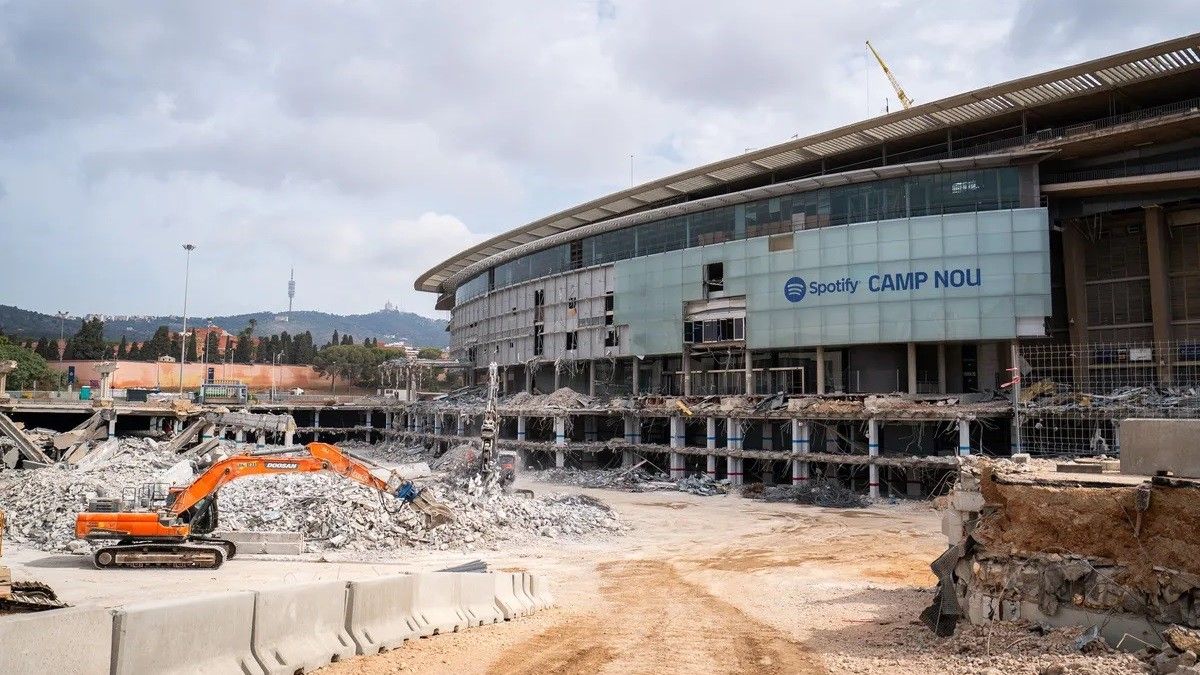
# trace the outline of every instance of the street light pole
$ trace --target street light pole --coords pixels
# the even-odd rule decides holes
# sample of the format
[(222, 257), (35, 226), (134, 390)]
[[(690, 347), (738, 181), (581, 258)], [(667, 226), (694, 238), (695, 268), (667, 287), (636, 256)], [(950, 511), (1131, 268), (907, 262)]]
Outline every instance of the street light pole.
[(65, 341), (64, 326), (65, 318), (69, 313), (65, 311), (58, 311), (57, 315), (60, 320), (60, 338), (59, 343), (55, 346), (58, 347), (63, 348), (61, 352), (57, 347), (56, 351), (59, 355), (59, 361), (63, 360), (65, 349)]
[(181, 339), (181, 352), (179, 370), (179, 394), (183, 394), (183, 379), (187, 338), (187, 312), (188, 290), (190, 271), (190, 254), (197, 247), (193, 244), (189, 243), (185, 243), (182, 247), (186, 250), (185, 273), (185, 285)]

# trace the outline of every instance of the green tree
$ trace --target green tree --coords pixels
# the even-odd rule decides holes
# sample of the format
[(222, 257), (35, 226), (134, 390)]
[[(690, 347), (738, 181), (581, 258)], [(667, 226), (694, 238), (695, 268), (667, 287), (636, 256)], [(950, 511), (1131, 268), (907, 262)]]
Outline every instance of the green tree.
[(188, 334), (186, 348), (186, 358), (187, 362), (195, 362), (199, 361), (197, 346), (197, 339), (194, 331)]
[(46, 360), (33, 352), (9, 341), (6, 337), (0, 336), (0, 360), (12, 360), (18, 363), (17, 369), (8, 375), (6, 388), (16, 390), (41, 388), (45, 389), (54, 389), (59, 387), (63, 379), (63, 374), (50, 368)]
[(336, 391), (336, 386), (339, 379), (358, 383), (371, 381), (377, 374), (378, 367), (385, 357), (381, 350), (376, 350), (360, 345), (337, 345), (321, 350), (316, 356), (313, 365), (318, 374), (331, 380), (331, 392)]
[(161, 357), (170, 353), (171, 345), (170, 331), (167, 326), (163, 325), (158, 327), (149, 341), (143, 343), (139, 353), (142, 360), (150, 361), (154, 361)]
[(71, 349), (67, 352), (70, 359), (93, 360), (104, 358), (106, 345), (103, 336), (103, 322), (97, 317), (83, 322), (71, 341)]
[(237, 342), (233, 357), (233, 362), (248, 364), (253, 362), (255, 343), (253, 339), (253, 334), (257, 324), (256, 320), (252, 318), (244, 329), (237, 334)]
[(168, 349), (165, 355), (177, 360), (181, 357), (183, 346), (182, 337), (177, 333), (173, 333), (171, 336)]
[(117, 348), (116, 355), (116, 359), (127, 359), (129, 355), (129, 347), (126, 336), (123, 334)]
[(442, 349), (435, 347), (425, 347), (418, 350), (418, 358), (425, 359), (440, 359), (442, 355)]
[(339, 334), (336, 328), (333, 333), (331, 341), (325, 346), (337, 346), (343, 343), (339, 340)]
[(127, 352), (126, 358), (129, 360), (140, 360), (142, 356), (137, 342), (131, 344)]
[(341, 345), (354, 345), (354, 340), (352, 336), (348, 334), (342, 335), (342, 340)]

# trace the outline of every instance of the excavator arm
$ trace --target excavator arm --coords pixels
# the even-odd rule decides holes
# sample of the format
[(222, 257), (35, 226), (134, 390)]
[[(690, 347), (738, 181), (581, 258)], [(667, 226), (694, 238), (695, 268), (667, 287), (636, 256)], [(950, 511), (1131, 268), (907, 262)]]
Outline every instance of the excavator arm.
[(215, 463), (178, 494), (168, 509), (173, 516), (181, 515), (215, 493), (226, 484), (239, 478), (256, 475), (269, 475), (329, 471), (411, 503), (417, 492), (409, 482), (384, 480), (371, 473), (371, 467), (365, 463), (348, 455), (335, 446), (323, 443), (311, 443), (306, 446), (308, 456), (289, 453), (231, 456)]

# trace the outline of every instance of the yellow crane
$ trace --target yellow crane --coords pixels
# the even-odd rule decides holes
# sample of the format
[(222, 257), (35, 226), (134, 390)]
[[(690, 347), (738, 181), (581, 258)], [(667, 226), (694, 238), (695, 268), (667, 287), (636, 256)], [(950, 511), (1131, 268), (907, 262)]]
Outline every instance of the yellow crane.
[(880, 55), (871, 44), (868, 39), (865, 44), (875, 58), (894, 89), (905, 111), (912, 106), (913, 101), (905, 92), (888, 66)]

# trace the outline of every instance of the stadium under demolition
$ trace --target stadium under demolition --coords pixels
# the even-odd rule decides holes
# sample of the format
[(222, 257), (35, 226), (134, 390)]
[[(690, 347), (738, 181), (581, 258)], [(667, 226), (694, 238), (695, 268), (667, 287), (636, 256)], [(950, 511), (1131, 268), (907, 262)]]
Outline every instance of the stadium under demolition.
[[(4, 563), (41, 586), (12, 585), (10, 606), (55, 605), (0, 621), (0, 635), (23, 650), (0, 650), (3, 672), (143, 672), (269, 672), (651, 672), (875, 672), (1200, 673), (1200, 464), (1194, 453), (1200, 415), (1200, 37), (1192, 35), (954, 96), (744, 154), (608, 195), (501, 234), (435, 265), (415, 282), (450, 313), (451, 360), (396, 359), (382, 366), (383, 389), (371, 396), (291, 396), (239, 406), (120, 399), (104, 379), (96, 402), (18, 396), (0, 400), (0, 505), (9, 518)], [(108, 569), (125, 567), (210, 567), (186, 599), (179, 569)], [(428, 383), (452, 369), (471, 385), (435, 395)], [(226, 483), (218, 528), (214, 486)]]

